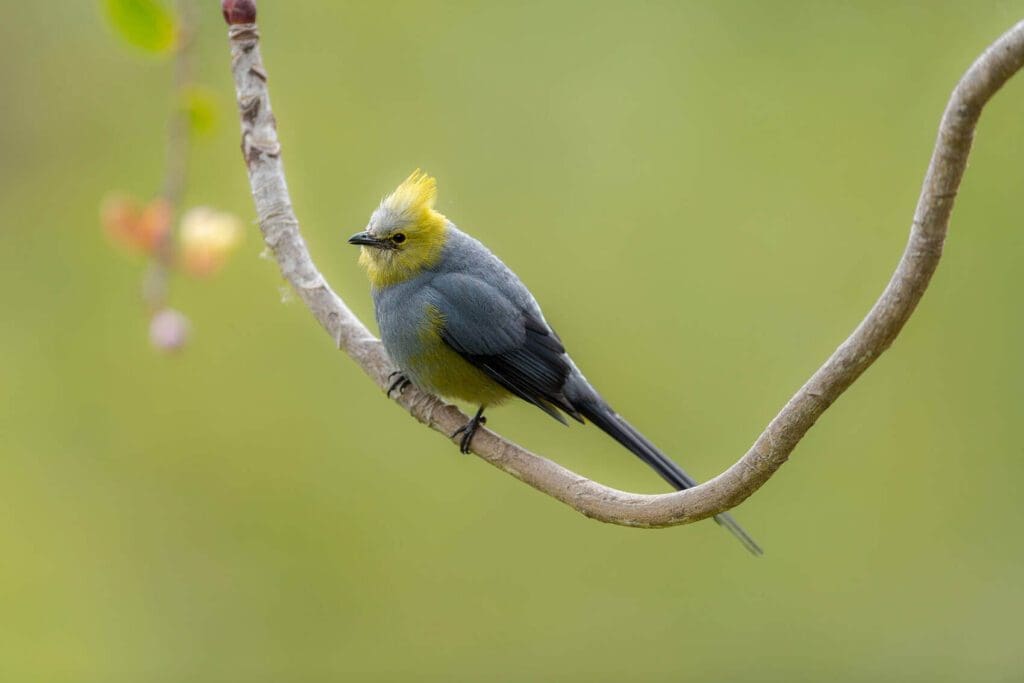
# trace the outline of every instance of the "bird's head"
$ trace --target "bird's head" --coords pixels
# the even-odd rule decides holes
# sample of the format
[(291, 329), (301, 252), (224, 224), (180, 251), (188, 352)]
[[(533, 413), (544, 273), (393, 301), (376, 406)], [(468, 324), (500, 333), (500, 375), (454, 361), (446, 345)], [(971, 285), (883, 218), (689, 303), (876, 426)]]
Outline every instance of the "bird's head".
[(372, 215), (365, 230), (349, 237), (348, 243), (361, 246), (359, 262), (367, 271), (372, 284), (377, 287), (390, 286), (414, 276), (438, 261), (445, 239), (447, 219), (434, 209), (436, 194), (436, 179), (416, 169), (397, 189), (384, 199)]

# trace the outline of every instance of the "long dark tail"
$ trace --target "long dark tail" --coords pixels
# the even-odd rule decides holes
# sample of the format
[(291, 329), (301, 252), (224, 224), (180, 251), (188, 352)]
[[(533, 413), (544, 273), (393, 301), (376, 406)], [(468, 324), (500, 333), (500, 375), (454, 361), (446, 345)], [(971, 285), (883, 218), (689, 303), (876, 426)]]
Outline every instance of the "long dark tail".
[[(678, 490), (682, 490), (696, 486), (697, 482), (605, 403), (597, 394), (572, 401), (573, 407), (584, 417), (636, 455), (658, 473), (661, 477)], [(744, 529), (726, 512), (714, 516), (716, 522), (728, 530), (754, 555), (761, 555), (763, 551)]]

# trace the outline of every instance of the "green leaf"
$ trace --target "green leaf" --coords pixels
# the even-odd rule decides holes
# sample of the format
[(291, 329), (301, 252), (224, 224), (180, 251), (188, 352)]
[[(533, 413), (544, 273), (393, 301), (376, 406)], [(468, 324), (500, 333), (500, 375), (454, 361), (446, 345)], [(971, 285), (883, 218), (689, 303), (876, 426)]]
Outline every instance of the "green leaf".
[(216, 96), (210, 89), (202, 86), (193, 85), (188, 87), (183, 91), (181, 105), (188, 118), (190, 130), (196, 135), (207, 135), (214, 131), (219, 121), (221, 109)]
[(117, 32), (130, 44), (150, 52), (161, 54), (169, 52), (177, 45), (177, 22), (173, 13), (158, 0), (103, 0), (108, 20)]

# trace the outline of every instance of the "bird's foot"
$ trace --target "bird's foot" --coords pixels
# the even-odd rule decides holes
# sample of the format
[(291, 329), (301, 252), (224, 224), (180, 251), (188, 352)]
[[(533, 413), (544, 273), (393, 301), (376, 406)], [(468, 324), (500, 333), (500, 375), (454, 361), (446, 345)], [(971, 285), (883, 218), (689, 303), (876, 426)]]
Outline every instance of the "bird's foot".
[(401, 396), (403, 390), (412, 382), (399, 370), (397, 370), (388, 375), (388, 379), (391, 383), (386, 394), (389, 399), (392, 393), (397, 390), (397, 396)]
[(458, 429), (452, 434), (451, 439), (463, 434), (460, 443), (460, 452), (467, 455), (471, 452), (470, 447), (470, 443), (476, 432), (479, 427), (486, 424), (487, 418), (483, 416), (484, 407), (481, 407), (474, 416), (463, 426)]

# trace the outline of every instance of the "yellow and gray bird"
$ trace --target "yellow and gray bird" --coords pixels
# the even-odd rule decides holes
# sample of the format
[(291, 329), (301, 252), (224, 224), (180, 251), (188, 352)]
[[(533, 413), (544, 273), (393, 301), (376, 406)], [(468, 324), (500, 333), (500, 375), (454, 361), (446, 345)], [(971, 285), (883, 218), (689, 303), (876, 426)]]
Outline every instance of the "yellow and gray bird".
[[(379, 204), (365, 230), (350, 237), (349, 243), (361, 246), (359, 261), (369, 275), (378, 325), (386, 349), (401, 371), (388, 394), (410, 382), (422, 390), (479, 406), (475, 416), (452, 437), (461, 433), (461, 450), (468, 454), (476, 428), (485, 422), (484, 410), (514, 396), (525, 400), (566, 425), (564, 414), (580, 422), (590, 421), (650, 466), (678, 491), (695, 486), (696, 482), (610, 407), (582, 374), (543, 315), (538, 303), (520, 279), (481, 243), (465, 233), (435, 209), (436, 180), (417, 170)], [(756, 555), (762, 550), (727, 513), (714, 517)]]

